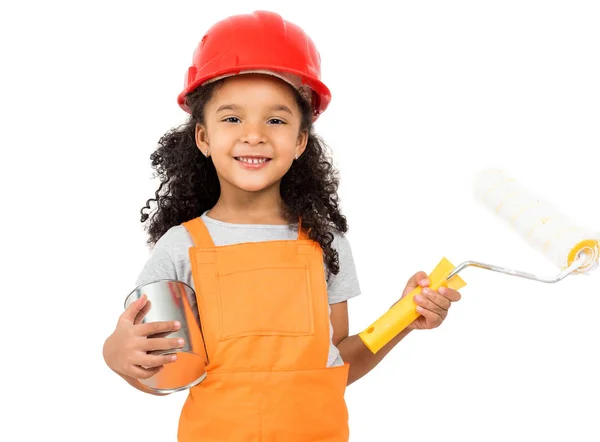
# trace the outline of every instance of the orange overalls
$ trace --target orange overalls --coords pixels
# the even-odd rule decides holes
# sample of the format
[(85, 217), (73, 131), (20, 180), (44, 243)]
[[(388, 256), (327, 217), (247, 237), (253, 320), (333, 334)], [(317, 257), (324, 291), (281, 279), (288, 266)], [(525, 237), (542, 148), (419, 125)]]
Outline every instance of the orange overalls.
[(344, 397), (349, 367), (348, 363), (338, 367), (326, 367), (330, 342), (328, 301), (321, 246), (309, 238), (299, 225), (299, 239), (215, 246), (203, 221), (199, 217), (184, 223), (195, 243), (189, 252), (196, 295), (209, 361), (206, 380), (190, 389), (180, 417), (178, 436), (179, 442), (345, 442), (349, 440), (348, 413)]

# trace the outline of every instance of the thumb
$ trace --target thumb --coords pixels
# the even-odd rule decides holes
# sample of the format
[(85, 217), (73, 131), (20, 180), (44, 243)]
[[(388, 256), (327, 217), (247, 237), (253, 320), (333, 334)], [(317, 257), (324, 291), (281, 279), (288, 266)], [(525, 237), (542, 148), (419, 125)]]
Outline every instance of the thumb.
[(121, 316), (121, 319), (125, 321), (133, 324), (139, 312), (143, 309), (147, 302), (147, 297), (144, 293), (139, 298), (128, 306)]
[(423, 271), (419, 271), (412, 276), (408, 281), (402, 295), (403, 298), (405, 296), (413, 290), (418, 287), (424, 287), (428, 286), (430, 282), (427, 274)]

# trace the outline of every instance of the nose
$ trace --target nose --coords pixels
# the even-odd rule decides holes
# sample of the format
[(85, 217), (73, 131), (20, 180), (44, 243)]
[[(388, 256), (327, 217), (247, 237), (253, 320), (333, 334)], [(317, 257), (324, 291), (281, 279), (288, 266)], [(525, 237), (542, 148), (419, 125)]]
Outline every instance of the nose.
[(244, 143), (252, 145), (257, 145), (265, 142), (266, 138), (261, 128), (258, 124), (253, 124), (247, 123), (244, 128), (243, 135), (241, 141)]

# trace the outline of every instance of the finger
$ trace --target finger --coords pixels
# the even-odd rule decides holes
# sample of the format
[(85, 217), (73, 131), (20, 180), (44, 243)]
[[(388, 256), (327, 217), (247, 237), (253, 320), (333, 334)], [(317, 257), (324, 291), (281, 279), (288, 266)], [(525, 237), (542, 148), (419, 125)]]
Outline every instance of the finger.
[(146, 304), (144, 306), (137, 314), (134, 320), (134, 324), (138, 324), (142, 322), (144, 318), (150, 310), (151, 306), (151, 301), (147, 300)]
[(447, 312), (446, 310), (439, 306), (430, 299), (422, 294), (418, 294), (420, 295), (415, 296), (415, 301), (417, 305), (428, 311), (429, 311), (443, 318), (446, 316)]
[(175, 362), (177, 359), (177, 355), (175, 354), (156, 355), (150, 354), (145, 354), (140, 357), (135, 365), (138, 365), (144, 368), (153, 368), (161, 366)]
[(429, 300), (442, 309), (446, 311), (451, 307), (451, 301), (446, 297), (442, 295), (427, 288), (426, 288), (421, 291), (421, 296)]
[(418, 287), (424, 287), (428, 286), (430, 282), (427, 274), (423, 271), (419, 271), (412, 276), (408, 280), (402, 296), (404, 296), (409, 293), (413, 290)]
[(155, 334), (148, 335), (145, 337), (149, 339), (160, 338), (165, 338), (172, 334), (174, 332), (170, 330), (169, 331), (157, 333)]
[(407, 281), (407, 286), (412, 286), (412, 288), (416, 288), (418, 286), (425, 287), (429, 285), (429, 280), (428, 276), (425, 272), (421, 271), (420, 271), (416, 273)]
[(431, 328), (434, 328), (440, 325), (443, 321), (443, 317), (433, 311), (426, 309), (419, 305), (416, 307), (418, 313), (422, 315), (426, 320), (428, 324), (430, 324)]
[(153, 376), (162, 370), (164, 366), (159, 366), (150, 368), (146, 368), (138, 366), (133, 366), (129, 369), (127, 374), (137, 379), (147, 379)]
[(155, 321), (157, 322), (152, 322), (140, 324), (136, 325), (135, 333), (139, 336), (143, 336), (147, 337), (153, 335), (161, 333), (173, 332), (179, 330), (181, 324), (177, 321)]
[(184, 344), (184, 340), (181, 338), (172, 338), (168, 339), (164, 338), (150, 338), (146, 339), (142, 347), (143, 351), (161, 351), (181, 348)]
[(447, 287), (440, 287), (438, 290), (439, 293), (446, 298), (451, 302), (458, 302), (461, 298), (461, 294), (457, 291), (453, 289), (451, 289)]
[(134, 322), (137, 316), (146, 304), (147, 300), (147, 296), (143, 293), (138, 299), (128, 306), (126, 310), (121, 314), (120, 319), (127, 322), (132, 323)]

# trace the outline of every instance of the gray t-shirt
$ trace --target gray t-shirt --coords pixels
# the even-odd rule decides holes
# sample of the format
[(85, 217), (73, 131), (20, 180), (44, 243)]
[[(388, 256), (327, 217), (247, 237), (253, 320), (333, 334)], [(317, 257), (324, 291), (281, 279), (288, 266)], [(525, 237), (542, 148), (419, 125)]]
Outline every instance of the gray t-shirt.
[[(189, 257), (189, 248), (195, 246), (187, 230), (184, 226), (179, 225), (171, 228), (157, 241), (137, 280), (136, 285), (142, 285), (160, 279), (174, 279), (184, 282), (194, 288)], [(298, 238), (297, 228), (283, 225), (233, 224), (220, 221), (210, 218), (205, 211), (202, 217), (216, 247), (245, 242), (257, 242), (277, 240), (292, 240)], [(345, 236), (333, 230), (334, 239), (331, 247), (338, 251), (340, 271), (337, 275), (329, 274), (327, 281), (327, 287), (329, 304), (343, 302), (360, 294), (360, 289), (350, 244)], [(344, 364), (337, 348), (331, 342), (329, 352), (327, 366), (336, 366)], [(330, 339), (334, 330), (330, 324)]]

